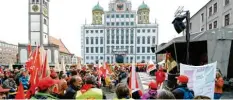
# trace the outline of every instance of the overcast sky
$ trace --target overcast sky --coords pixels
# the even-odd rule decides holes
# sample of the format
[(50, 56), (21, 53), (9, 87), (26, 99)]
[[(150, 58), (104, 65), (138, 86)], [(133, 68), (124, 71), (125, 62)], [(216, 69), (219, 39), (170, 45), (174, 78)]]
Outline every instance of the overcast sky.
[[(92, 9), (97, 3), (99, 1), (100, 5), (105, 9), (103, 10), (108, 10), (108, 4), (110, 0), (50, 0), (50, 35), (62, 40), (66, 46), (71, 52), (77, 54), (75, 55), (81, 56), (81, 25), (85, 24), (85, 19), (87, 19), (87, 23), (91, 24), (92, 18)], [(0, 7), (0, 40), (6, 41), (6, 42), (15, 44), (22, 43), (28, 43), (28, 0), (1, 0)], [(184, 6), (184, 10), (190, 10), (192, 16), (196, 12), (210, 0), (144, 0), (146, 4), (150, 7), (150, 22), (154, 23), (156, 19), (159, 24), (159, 44), (162, 43), (167, 42), (176, 36), (178, 36), (173, 27), (171, 23), (174, 18), (174, 14), (176, 10), (179, 6)], [(132, 4), (132, 9), (137, 11), (138, 6), (144, 1), (142, 0), (131, 0)]]

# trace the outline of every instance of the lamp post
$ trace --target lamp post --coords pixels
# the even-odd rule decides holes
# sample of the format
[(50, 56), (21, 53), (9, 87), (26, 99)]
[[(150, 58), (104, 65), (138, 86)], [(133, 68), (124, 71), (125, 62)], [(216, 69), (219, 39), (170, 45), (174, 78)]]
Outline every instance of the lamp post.
[[(189, 49), (190, 35), (189, 30), (190, 32), (190, 14), (189, 10), (185, 11), (184, 12), (183, 7), (179, 7), (176, 12), (175, 14), (175, 18), (172, 23), (173, 24), (175, 29), (178, 34), (185, 30), (186, 28), (186, 45), (187, 43), (186, 52), (186, 63), (189, 64)], [(183, 20), (186, 19), (186, 25), (185, 27), (185, 23), (183, 23)], [(183, 14), (184, 13), (186, 14)]]

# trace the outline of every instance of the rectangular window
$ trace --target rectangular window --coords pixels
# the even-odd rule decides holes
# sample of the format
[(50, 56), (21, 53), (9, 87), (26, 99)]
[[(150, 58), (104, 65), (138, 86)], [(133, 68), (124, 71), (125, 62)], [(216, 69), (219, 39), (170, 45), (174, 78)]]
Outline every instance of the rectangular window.
[(140, 33), (140, 29), (139, 30), (138, 28), (137, 33)]
[(154, 35), (152, 38), (152, 43), (155, 44), (156, 38)]
[(145, 36), (143, 36), (142, 39), (142, 44), (145, 44)]
[(86, 44), (89, 44), (89, 37), (86, 37)]
[(131, 18), (134, 18), (134, 14), (131, 14)]
[(126, 26), (129, 26), (129, 22), (126, 22)]
[(96, 37), (96, 41), (95, 41), (97, 45), (98, 43), (98, 37)]
[(103, 44), (103, 37), (101, 37), (100, 40), (100, 44)]
[(110, 52), (110, 46), (107, 46), (107, 54), (111, 53)]
[(126, 46), (127, 53), (129, 53), (129, 46)]
[(91, 56), (91, 60), (95, 59), (93, 58), (95, 57)]
[(95, 38), (91, 37), (91, 44), (94, 44), (94, 39)]
[(103, 53), (103, 47), (100, 47), (100, 53)]
[(150, 60), (150, 56), (147, 56), (147, 60)]
[(91, 53), (94, 53), (94, 47), (91, 47)]
[(86, 30), (86, 33), (89, 33), (89, 30)]
[(115, 16), (116, 15), (112, 14), (111, 18), (115, 18)]
[(214, 13), (218, 12), (217, 11), (217, 3), (215, 3), (214, 6)]
[(142, 47), (142, 53), (145, 53), (145, 47)]
[(209, 9), (209, 16), (212, 16), (212, 5)]
[(119, 22), (116, 22), (116, 26), (119, 26)]
[(92, 33), (95, 31), (91, 30), (91, 34)]
[(89, 47), (86, 47), (86, 53), (89, 53)]
[(140, 56), (137, 56), (137, 60), (140, 60)]
[(213, 29), (212, 28), (212, 24), (213, 23), (209, 24), (209, 30)]
[(124, 26), (124, 22), (121, 22), (121, 25)]
[(225, 6), (229, 4), (230, 2), (230, 0), (225, 0)]
[(124, 49), (124, 46), (121, 46), (121, 49)]
[(147, 44), (150, 44), (150, 36), (148, 36), (147, 39)]
[(116, 38), (116, 44), (119, 44), (119, 35), (117, 35)]
[(103, 33), (103, 30), (100, 30), (100, 33)]
[(147, 53), (150, 53), (150, 49), (151, 51), (150, 47), (147, 47)]
[(230, 14), (226, 14), (228, 15), (225, 15), (225, 26), (228, 26), (230, 23)]
[(115, 46), (111, 46), (111, 53), (113, 51), (114, 47)]
[(145, 33), (145, 29), (143, 29), (142, 32)]
[(122, 13), (121, 18), (124, 18), (124, 14), (123, 15)]
[(140, 53), (140, 47), (137, 47), (137, 53)]
[(147, 29), (147, 33), (150, 33), (151, 30), (149, 29)]
[(107, 18), (110, 18), (110, 15), (108, 13)]
[(119, 18), (119, 15), (117, 13), (116, 18)]
[(151, 31), (154, 33), (156, 33), (156, 30), (154, 29)]
[(217, 21), (214, 21), (214, 28), (217, 28)]
[(99, 53), (99, 48), (97, 47), (95, 47), (96, 51), (95, 49), (96, 53)]
[(155, 56), (152, 56), (152, 60), (155, 60)]
[(111, 23), (107, 22), (107, 26), (110, 26), (110, 24)]
[(130, 39), (131, 42), (129, 43), (133, 44), (134, 42), (134, 36), (131, 35), (131, 39), (130, 37), (131, 41)]
[(130, 15), (126, 14), (126, 18), (129, 18), (129, 16)]
[(121, 44), (124, 44), (124, 30), (122, 28), (121, 33)]
[(107, 38), (107, 44), (110, 44), (110, 35), (108, 33)]
[(129, 35), (126, 34), (126, 44), (129, 44)]
[(86, 56), (86, 59), (89, 60), (89, 56)]
[(111, 24), (113, 27), (115, 23), (113, 22)]
[(204, 22), (204, 13), (202, 13), (201, 16), (201, 22)]
[(131, 26), (135, 25), (134, 24), (134, 22), (131, 22)]
[(98, 33), (98, 30), (95, 30), (95, 33)]

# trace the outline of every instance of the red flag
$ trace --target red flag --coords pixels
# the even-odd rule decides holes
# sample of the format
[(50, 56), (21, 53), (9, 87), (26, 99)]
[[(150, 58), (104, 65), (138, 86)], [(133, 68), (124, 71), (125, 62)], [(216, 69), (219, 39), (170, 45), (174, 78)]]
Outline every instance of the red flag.
[(15, 98), (16, 99), (25, 99), (24, 90), (24, 89), (22, 84), (21, 81), (17, 91)]
[(109, 74), (107, 73), (112, 74), (112, 70), (111, 69), (108, 65), (109, 64), (105, 63), (106, 69), (106, 73)]
[(47, 53), (45, 56), (44, 63), (42, 67), (43, 68), (42, 77), (43, 78), (47, 77), (47, 66), (48, 68), (47, 63)]

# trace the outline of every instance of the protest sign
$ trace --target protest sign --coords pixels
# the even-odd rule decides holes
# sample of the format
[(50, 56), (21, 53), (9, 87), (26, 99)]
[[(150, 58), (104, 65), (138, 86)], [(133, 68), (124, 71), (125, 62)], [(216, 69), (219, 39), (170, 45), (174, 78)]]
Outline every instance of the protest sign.
[(181, 75), (185, 75), (189, 77), (189, 80), (188, 87), (194, 91), (196, 97), (197, 96), (201, 95), (203, 96), (207, 96), (213, 99), (214, 95), (215, 81), (216, 74), (216, 70), (217, 62), (213, 63), (201, 66), (194, 66), (182, 64), (180, 64), (180, 73)]

